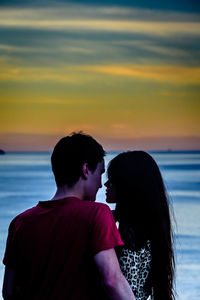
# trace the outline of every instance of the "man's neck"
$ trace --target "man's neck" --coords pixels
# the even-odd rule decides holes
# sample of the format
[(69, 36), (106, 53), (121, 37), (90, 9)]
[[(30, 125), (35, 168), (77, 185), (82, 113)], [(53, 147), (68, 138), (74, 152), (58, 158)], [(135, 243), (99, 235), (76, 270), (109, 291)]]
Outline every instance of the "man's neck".
[(57, 190), (55, 194), (51, 200), (57, 200), (66, 198), (71, 197), (75, 197), (81, 199), (83, 199), (83, 191), (80, 185), (75, 184), (74, 186), (69, 188), (68, 186), (57, 187)]

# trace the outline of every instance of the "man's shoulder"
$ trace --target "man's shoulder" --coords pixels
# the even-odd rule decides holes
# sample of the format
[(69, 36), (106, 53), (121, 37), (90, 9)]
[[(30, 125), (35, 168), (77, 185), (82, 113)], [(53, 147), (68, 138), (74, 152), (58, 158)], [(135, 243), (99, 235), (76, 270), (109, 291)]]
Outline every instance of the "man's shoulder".
[(112, 213), (108, 205), (103, 203), (95, 202), (84, 200), (80, 203), (80, 205), (77, 211), (79, 211), (79, 216), (81, 216), (84, 218), (88, 218), (88, 222), (90, 222), (92, 220), (94, 221), (100, 218), (100, 219), (105, 218), (109, 218), (110, 215), (112, 215)]
[(93, 215), (95, 221), (96, 220), (101, 220), (102, 222), (106, 221), (105, 222), (112, 219), (113, 217), (112, 212), (110, 208), (107, 204), (95, 202), (92, 202), (94, 203), (90, 206), (92, 207), (91, 210), (92, 210), (91, 215)]
[(24, 219), (32, 215), (37, 210), (37, 206), (33, 206), (35, 207), (32, 207), (28, 209), (27, 209), (24, 211), (20, 213), (11, 221), (11, 225), (17, 223), (15, 222), (19, 222)]
[(28, 216), (32, 214), (37, 210), (37, 206), (35, 206), (30, 208), (29, 208), (19, 214), (17, 217), (24, 217)]
[(85, 201), (90, 208), (96, 210), (110, 210), (109, 206), (107, 204), (98, 202), (86, 201)]

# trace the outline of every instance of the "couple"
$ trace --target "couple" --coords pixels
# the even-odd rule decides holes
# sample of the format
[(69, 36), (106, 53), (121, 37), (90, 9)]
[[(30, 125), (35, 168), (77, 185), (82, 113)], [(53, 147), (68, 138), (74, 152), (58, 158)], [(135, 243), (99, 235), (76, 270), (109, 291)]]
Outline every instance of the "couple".
[[(157, 165), (150, 155), (141, 151), (135, 151), (118, 154), (110, 163), (108, 169), (108, 180), (105, 184), (106, 188), (106, 202), (111, 203), (116, 203), (116, 209), (113, 214), (107, 205), (95, 202), (97, 190), (102, 187), (101, 176), (104, 172), (104, 160), (105, 152), (100, 144), (90, 136), (80, 133), (75, 133), (60, 140), (55, 147), (51, 157), (52, 168), (57, 186), (57, 192), (50, 201), (41, 201), (34, 207), (18, 215), (10, 224), (5, 255), (3, 261), (6, 267), (4, 276), (3, 293), (4, 299), (37, 300), (104, 300), (109, 299), (122, 300), (146, 300), (150, 294), (154, 300), (173, 300), (173, 252), (171, 236), (171, 227), (168, 204), (161, 175)], [(115, 221), (119, 221), (119, 232), (116, 226)]]

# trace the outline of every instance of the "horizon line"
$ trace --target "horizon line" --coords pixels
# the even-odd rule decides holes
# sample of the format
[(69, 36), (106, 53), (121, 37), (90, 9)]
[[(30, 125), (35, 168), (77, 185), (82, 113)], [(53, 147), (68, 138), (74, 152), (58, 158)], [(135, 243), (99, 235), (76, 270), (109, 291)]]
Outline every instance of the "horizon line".
[[(198, 149), (159, 149), (155, 149), (151, 150), (145, 149), (146, 150), (141, 149), (141, 150), (142, 151), (154, 153), (159, 152), (159, 153), (163, 152), (167, 153), (174, 152), (172, 153), (181, 152), (200, 152), (200, 148)], [(52, 153), (52, 151), (50, 150), (10, 150), (6, 151), (6, 150), (0, 148), (0, 150), (2, 150), (6, 153), (4, 154), (11, 153)], [(119, 152), (138, 151), (140, 151), (140, 150), (136, 149), (137, 150), (118, 150), (114, 149), (112, 150), (106, 150), (105, 149), (106, 153)]]

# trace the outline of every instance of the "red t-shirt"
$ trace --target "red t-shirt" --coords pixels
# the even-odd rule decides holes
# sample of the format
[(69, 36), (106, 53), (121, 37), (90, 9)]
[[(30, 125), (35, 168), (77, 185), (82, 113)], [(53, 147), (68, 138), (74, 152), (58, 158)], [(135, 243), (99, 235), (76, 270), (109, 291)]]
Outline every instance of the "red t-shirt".
[(15, 269), (17, 273), (16, 292), (16, 299), (37, 300), (90, 300), (107, 299), (101, 283), (101, 279), (93, 259), (94, 255), (103, 250), (113, 248), (123, 244), (113, 218), (112, 213), (107, 205), (78, 199), (79, 198), (71, 197), (60, 200), (55, 200), (39, 202), (37, 206), (30, 209), (17, 216), (10, 224), (5, 255), (3, 262), (5, 265)]

